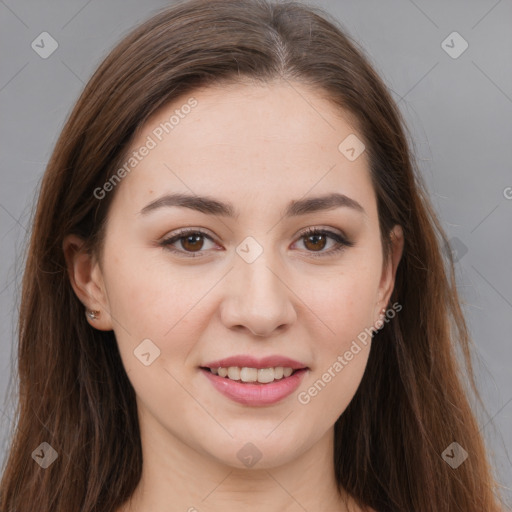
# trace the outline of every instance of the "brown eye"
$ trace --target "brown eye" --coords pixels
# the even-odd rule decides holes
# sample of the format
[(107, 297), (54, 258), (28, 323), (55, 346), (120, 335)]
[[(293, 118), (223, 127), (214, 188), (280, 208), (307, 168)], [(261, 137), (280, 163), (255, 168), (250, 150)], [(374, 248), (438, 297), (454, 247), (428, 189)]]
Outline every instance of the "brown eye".
[(213, 243), (212, 238), (208, 235), (199, 230), (183, 230), (159, 243), (161, 246), (180, 256), (197, 257), (202, 257), (206, 251), (205, 248), (205, 241)]
[[(309, 256), (316, 257), (333, 256), (337, 253), (347, 248), (354, 246), (354, 242), (349, 241), (344, 235), (325, 229), (314, 228), (310, 228), (301, 234), (300, 238)], [(331, 246), (324, 250), (328, 245), (329, 238), (332, 242)]]
[(306, 236), (304, 244), (307, 248), (313, 251), (320, 251), (324, 249), (326, 245), (326, 236), (323, 234), (312, 234)]
[(187, 251), (193, 252), (201, 249), (204, 244), (203, 235), (199, 234), (195, 234), (193, 235), (189, 235), (181, 238), (181, 244), (183, 248)]

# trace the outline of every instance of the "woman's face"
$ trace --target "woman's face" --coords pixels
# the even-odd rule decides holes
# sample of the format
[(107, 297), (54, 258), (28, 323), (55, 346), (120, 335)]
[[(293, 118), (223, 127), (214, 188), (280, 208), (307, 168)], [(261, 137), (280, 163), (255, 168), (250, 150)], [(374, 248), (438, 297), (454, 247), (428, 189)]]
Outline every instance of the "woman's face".
[[(97, 328), (114, 330), (126, 372), (136, 392), (142, 435), (168, 438), (171, 444), (185, 446), (191, 452), (231, 466), (268, 468), (289, 462), (324, 438), (353, 397), (363, 375), (370, 348), (369, 330), (379, 319), (392, 291), (397, 258), (384, 267), (376, 202), (362, 139), (332, 105), (313, 90), (295, 82), (265, 86), (241, 84), (198, 90), (171, 103), (150, 118), (133, 141), (121, 179), (96, 191), (97, 197), (116, 192), (109, 214), (101, 265), (94, 266), (88, 306), (101, 311), (99, 320), (90, 321)], [(318, 234), (306, 234), (314, 227)]]

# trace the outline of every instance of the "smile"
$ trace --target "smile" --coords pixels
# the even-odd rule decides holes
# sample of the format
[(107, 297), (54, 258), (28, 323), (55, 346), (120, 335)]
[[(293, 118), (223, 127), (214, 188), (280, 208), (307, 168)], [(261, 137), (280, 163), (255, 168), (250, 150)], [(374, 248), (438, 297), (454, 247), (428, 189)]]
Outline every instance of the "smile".
[[(244, 367), (232, 367), (226, 368), (220, 367), (219, 369), (201, 368), (201, 371), (217, 391), (226, 397), (238, 403), (250, 406), (267, 406), (281, 401), (293, 393), (299, 386), (308, 369), (304, 368), (295, 370), (281, 367), (260, 369)], [(229, 376), (230, 372), (233, 377), (240, 377), (235, 379)], [(282, 377), (276, 378), (280, 375), (282, 371)]]
[(228, 368), (224, 367), (214, 368), (210, 368), (210, 371), (214, 374), (235, 381), (239, 381), (247, 383), (253, 383), (257, 382), (263, 384), (267, 384), (280, 379), (289, 377), (295, 371), (289, 367), (261, 368), (262, 369), (246, 367), (237, 367), (233, 366)]

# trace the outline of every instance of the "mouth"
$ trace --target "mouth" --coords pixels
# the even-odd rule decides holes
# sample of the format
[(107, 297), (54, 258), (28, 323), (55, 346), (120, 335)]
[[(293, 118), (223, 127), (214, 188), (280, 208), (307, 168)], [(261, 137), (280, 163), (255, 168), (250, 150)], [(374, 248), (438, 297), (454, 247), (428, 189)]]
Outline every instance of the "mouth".
[(281, 355), (272, 355), (259, 359), (249, 355), (238, 355), (202, 364), (198, 369), (207, 379), (214, 389), (231, 400), (248, 406), (265, 406), (277, 403), (290, 395), (298, 388), (303, 378), (310, 369), (305, 364)]
[(248, 384), (265, 385), (288, 378), (294, 375), (298, 372), (304, 371), (308, 368), (299, 368), (295, 369), (287, 366), (282, 366), (262, 368), (230, 366), (228, 367), (200, 367), (201, 369), (219, 377), (243, 384)]
[(264, 406), (275, 404), (290, 396), (300, 385), (309, 368), (300, 362), (279, 356), (272, 356), (258, 360), (249, 356), (237, 356), (212, 362), (198, 368), (215, 390), (232, 401), (251, 407)]

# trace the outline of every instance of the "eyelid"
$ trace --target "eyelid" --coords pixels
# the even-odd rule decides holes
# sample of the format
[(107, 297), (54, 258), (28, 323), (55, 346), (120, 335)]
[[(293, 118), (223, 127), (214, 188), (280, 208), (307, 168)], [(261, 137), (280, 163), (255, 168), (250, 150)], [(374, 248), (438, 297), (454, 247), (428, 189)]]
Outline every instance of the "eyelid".
[(344, 240), (347, 244), (350, 243), (349, 238), (342, 230), (337, 229), (326, 226), (320, 226), (311, 226), (304, 229), (300, 231), (296, 236), (298, 238), (308, 235), (318, 233), (322, 234), (325, 233), (329, 235), (335, 235), (340, 238)]

